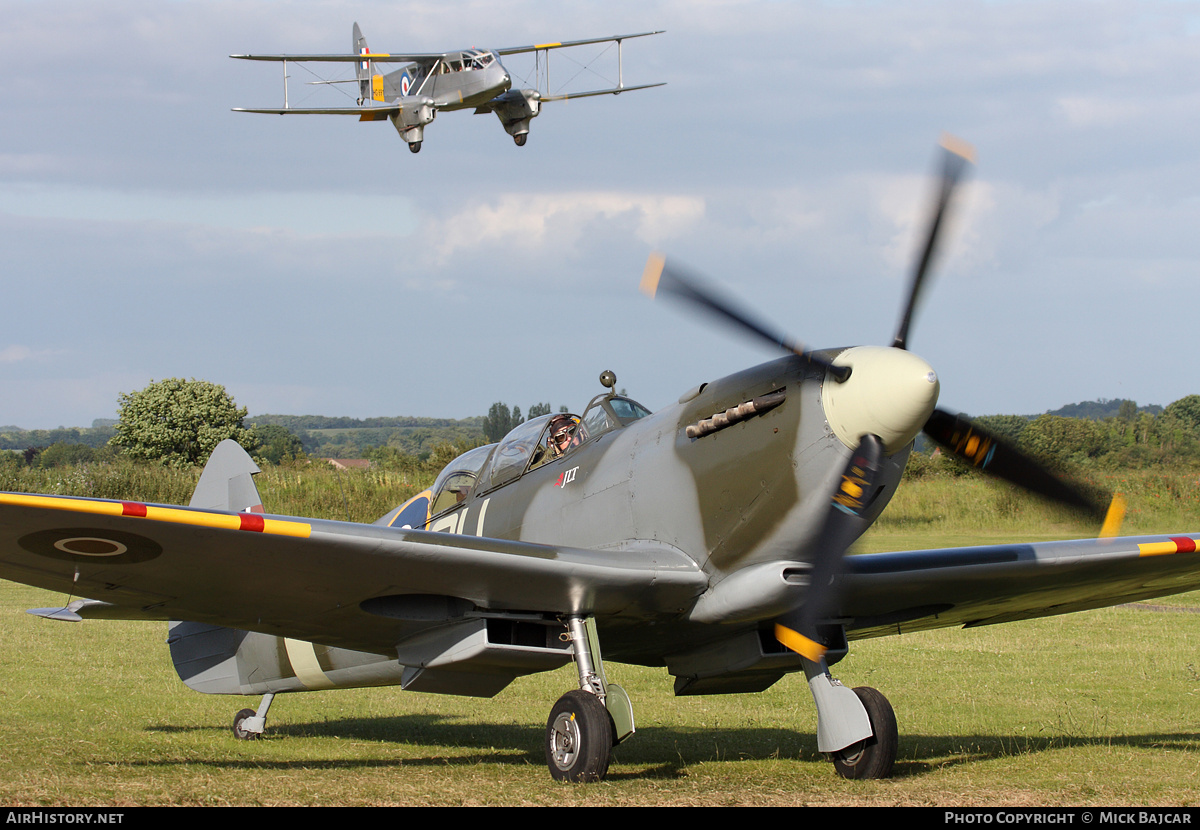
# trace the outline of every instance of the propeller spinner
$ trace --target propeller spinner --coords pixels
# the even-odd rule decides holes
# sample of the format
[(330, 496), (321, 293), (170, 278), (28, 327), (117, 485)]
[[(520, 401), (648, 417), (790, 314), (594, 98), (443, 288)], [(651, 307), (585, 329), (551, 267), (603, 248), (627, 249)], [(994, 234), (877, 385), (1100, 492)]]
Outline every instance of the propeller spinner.
[[(776, 620), (775, 634), (783, 645), (815, 662), (827, 651), (819, 630), (820, 623), (834, 614), (838, 603), (838, 579), (847, 549), (867, 527), (862, 495), (871, 493), (883, 457), (899, 451), (922, 430), (949, 453), (991, 475), (1099, 519), (1105, 516), (1104, 501), (1057, 477), (1038, 462), (964, 417), (935, 408), (940, 386), (935, 372), (925, 361), (907, 351), (910, 324), (937, 249), (940, 232), (950, 211), (953, 193), (975, 153), (969, 145), (951, 137), (943, 137), (943, 169), (929, 223), (926, 242), (912, 276), (904, 309), (891, 347), (862, 346), (848, 349), (832, 359), (770, 329), (698, 278), (656, 253), (649, 258), (640, 288), (652, 297), (664, 293), (698, 306), (760, 340), (826, 370), (833, 383), (825, 383), (822, 400), (831, 428), (852, 453), (831, 500), (811, 565), (809, 587), (795, 607)], [(1115, 535), (1115, 526), (1107, 521), (1102, 535)]]

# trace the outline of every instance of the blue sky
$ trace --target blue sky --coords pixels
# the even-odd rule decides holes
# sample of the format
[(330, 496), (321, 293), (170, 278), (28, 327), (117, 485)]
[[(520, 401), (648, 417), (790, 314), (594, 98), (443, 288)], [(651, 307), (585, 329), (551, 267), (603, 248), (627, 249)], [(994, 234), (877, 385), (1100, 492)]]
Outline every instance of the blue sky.
[[(979, 156), (909, 343), (939, 371), (943, 406), (976, 414), (1033, 413), (1103, 396), (1163, 404), (1200, 391), (1194, 328), (1200, 297), (1199, 4), (1191, 2), (766, 2), (290, 2), (8, 1), (0, 52), (0, 237), (5, 323), (0, 332), (0, 423), (35, 428), (84, 425), (115, 414), (117, 396), (167, 376), (196, 377), (223, 384), (252, 412), (461, 417), (485, 413), (492, 402), (583, 406), (608, 368), (630, 394), (655, 409), (699, 383), (774, 355), (635, 289), (646, 257), (655, 249), (703, 271), (796, 338), (818, 346), (890, 342), (931, 192), (937, 138), (946, 130), (975, 144)], [(427, 130), (422, 153), (412, 156), (387, 122), (237, 114), (230, 107), (281, 104), (280, 67), (229, 60), (230, 52), (343, 52), (356, 19), (376, 52), (493, 47), (666, 28), (666, 34), (625, 44), (625, 82), (667, 81), (663, 89), (547, 105), (518, 149), (493, 116), (443, 112)], [(294, 68), (290, 103), (337, 91), (308, 89)], [(571, 63), (554, 56), (551, 82), (566, 78)], [(518, 76), (532, 68), (516, 56), (505, 63)], [(610, 54), (596, 65), (615, 76)]]

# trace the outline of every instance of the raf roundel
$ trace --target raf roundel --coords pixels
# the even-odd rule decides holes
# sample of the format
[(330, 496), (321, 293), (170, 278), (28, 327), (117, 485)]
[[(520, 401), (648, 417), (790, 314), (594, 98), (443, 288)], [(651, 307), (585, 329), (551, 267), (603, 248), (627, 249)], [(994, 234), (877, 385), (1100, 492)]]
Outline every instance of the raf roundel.
[(103, 561), (107, 563), (128, 564), (143, 562), (156, 558), (163, 552), (161, 546), (148, 538), (135, 534), (99, 528), (58, 528), (31, 533), (18, 539), (19, 546), (32, 553), (60, 560), (75, 561)]

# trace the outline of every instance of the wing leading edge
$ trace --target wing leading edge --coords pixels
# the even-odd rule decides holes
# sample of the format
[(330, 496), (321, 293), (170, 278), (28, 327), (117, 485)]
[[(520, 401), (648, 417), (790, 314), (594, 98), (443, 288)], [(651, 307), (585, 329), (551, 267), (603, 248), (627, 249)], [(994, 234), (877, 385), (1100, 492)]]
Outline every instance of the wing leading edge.
[(686, 605), (707, 587), (707, 579), (692, 560), (667, 549), (595, 551), (349, 523), (67, 497), (0, 493), (0, 577), (97, 601), (70, 606), (82, 616), (193, 621), (283, 636), (361, 651), (388, 653), (407, 633), (411, 608), (436, 598), (469, 603), (481, 610), (616, 615), (636, 620)]
[(839, 613), (851, 638), (882, 636), (932, 628), (987, 625), (1074, 612), (1200, 589), (1200, 533), (1034, 543), (855, 555), (846, 559), (845, 596)]

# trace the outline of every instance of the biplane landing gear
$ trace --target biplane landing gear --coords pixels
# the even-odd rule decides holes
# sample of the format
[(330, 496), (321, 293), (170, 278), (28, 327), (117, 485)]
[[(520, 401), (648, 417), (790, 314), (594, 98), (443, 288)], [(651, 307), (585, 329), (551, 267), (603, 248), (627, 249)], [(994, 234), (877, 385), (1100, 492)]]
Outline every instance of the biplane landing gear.
[(872, 687), (856, 687), (853, 691), (865, 707), (874, 733), (871, 737), (832, 754), (833, 764), (839, 775), (848, 779), (881, 779), (890, 777), (897, 751), (898, 739), (898, 729), (893, 709), (885, 697)]
[(514, 141), (517, 146), (525, 146), (527, 139), (527, 133), (522, 133), (513, 136)]
[(422, 143), (421, 141), (415, 141), (408, 144), (408, 147), (411, 153), (417, 153), (420, 151)]
[(267, 693), (263, 698), (258, 710), (248, 709), (241, 709), (235, 717), (232, 727), (235, 737), (240, 740), (257, 740), (262, 734), (265, 728), (266, 717), (274, 697), (274, 693)]
[(604, 779), (610, 763), (612, 748), (634, 732), (632, 708), (628, 696), (620, 686), (606, 682), (604, 674), (594, 618), (571, 617), (566, 620), (568, 630), (563, 636), (570, 641), (579, 676), (580, 688), (564, 694), (553, 707), (547, 722), (545, 746), (547, 765), (554, 780), (576, 782), (594, 782)]

